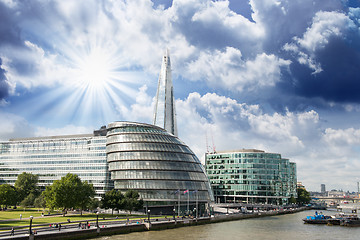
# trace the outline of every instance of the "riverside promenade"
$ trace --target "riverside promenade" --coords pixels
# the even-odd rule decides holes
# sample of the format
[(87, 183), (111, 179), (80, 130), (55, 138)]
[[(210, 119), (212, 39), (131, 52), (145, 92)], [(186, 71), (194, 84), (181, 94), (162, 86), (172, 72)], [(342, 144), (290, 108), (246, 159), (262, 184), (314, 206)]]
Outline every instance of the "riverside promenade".
[(62, 225), (61, 229), (48, 226), (33, 226), (33, 231), (35, 230), (36, 234), (29, 235), (29, 229), (16, 230), (14, 236), (10, 236), (12, 231), (0, 231), (0, 240), (5, 239), (75, 239), (84, 239), (117, 234), (124, 234), (132, 232), (146, 231), (167, 229), (213, 223), (238, 220), (251, 218), (255, 218), (287, 214), (290, 214), (309, 209), (305, 207), (293, 209), (285, 209), (243, 214), (244, 213), (232, 214), (221, 214), (209, 217), (189, 218), (176, 218), (158, 217), (152, 217), (149, 224), (147, 219), (140, 220), (135, 219), (131, 221), (124, 219), (116, 221), (98, 221), (98, 227), (94, 224), (88, 228), (87, 227), (81, 228), (78, 223), (61, 223)]

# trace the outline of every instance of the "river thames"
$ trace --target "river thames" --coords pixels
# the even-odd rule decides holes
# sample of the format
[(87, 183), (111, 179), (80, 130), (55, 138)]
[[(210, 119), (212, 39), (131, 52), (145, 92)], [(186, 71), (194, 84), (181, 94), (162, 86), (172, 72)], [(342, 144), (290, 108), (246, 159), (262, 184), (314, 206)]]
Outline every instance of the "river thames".
[[(357, 239), (360, 235), (360, 227), (344, 227), (338, 226), (316, 225), (304, 224), (302, 219), (309, 215), (313, 215), (315, 211), (304, 211), (298, 213), (260, 218), (249, 219), (211, 224), (173, 229), (157, 231), (140, 232), (97, 238), (99, 240), (137, 240), (141, 239), (162, 240), (176, 239), (185, 240), (195, 239), (214, 240), (241, 239), (289, 239), (293, 240), (318, 239)], [(322, 211), (326, 215), (334, 215), (336, 211)]]

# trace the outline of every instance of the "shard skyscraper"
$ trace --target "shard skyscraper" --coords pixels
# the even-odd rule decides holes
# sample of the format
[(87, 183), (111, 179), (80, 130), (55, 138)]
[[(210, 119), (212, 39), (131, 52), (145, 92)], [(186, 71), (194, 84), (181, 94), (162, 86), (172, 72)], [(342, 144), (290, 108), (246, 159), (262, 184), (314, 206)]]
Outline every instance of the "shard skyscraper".
[(167, 49), (163, 57), (162, 62), (161, 70), (159, 75), (158, 86), (156, 97), (156, 101), (155, 105), (154, 114), (153, 125), (155, 125), (164, 128), (168, 132), (176, 136), (177, 136), (177, 128), (175, 106), (175, 102), (174, 98), (172, 81), (171, 72), (171, 65), (169, 53)]

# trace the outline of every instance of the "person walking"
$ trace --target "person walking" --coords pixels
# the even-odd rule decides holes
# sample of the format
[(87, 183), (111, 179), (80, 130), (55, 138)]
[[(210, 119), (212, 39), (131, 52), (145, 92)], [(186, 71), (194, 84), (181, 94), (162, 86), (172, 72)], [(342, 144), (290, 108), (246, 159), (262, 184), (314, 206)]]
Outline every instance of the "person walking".
[(20, 220), (22, 220), (22, 214), (20, 214)]
[(11, 232), (11, 236), (14, 236), (14, 227), (12, 227)]
[(58, 226), (60, 232), (61, 229), (61, 224), (60, 222)]

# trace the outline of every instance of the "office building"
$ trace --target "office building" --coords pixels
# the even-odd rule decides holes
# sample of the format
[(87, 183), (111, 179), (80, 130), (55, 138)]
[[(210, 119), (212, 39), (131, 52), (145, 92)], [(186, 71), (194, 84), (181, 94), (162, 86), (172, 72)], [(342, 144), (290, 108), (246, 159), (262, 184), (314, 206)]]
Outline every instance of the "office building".
[(11, 139), (6, 142), (0, 142), (0, 184), (6, 183), (14, 185), (18, 175), (25, 172), (39, 175), (39, 186), (44, 190), (46, 186), (51, 185), (54, 181), (59, 179), (69, 173), (77, 174), (83, 181), (87, 181), (93, 185), (96, 193), (96, 197), (99, 198), (108, 190), (114, 188), (110, 178), (106, 158), (106, 128), (105, 127), (96, 131), (92, 134), (40, 137), (16, 139)]
[(206, 170), (212, 187), (214, 192), (215, 201), (219, 203), (226, 203), (230, 202), (241, 203), (255, 203), (284, 204), (289, 203), (289, 199), (293, 196), (295, 199), (297, 196), (296, 186), (297, 188), (296, 164), (286, 159), (282, 158), (280, 154), (276, 153), (267, 153), (261, 150), (249, 149), (244, 149), (240, 150), (211, 153), (206, 153)]

